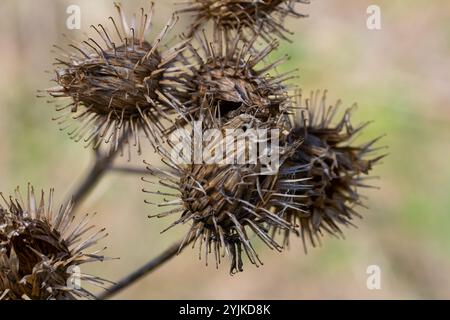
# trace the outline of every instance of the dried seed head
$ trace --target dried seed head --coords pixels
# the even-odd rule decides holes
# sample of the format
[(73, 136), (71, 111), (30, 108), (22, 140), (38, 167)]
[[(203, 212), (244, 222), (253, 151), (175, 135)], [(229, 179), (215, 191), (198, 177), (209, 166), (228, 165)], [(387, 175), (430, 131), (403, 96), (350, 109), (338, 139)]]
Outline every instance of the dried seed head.
[[(249, 232), (255, 233), (269, 248), (281, 251), (282, 247), (268, 236), (267, 231), (271, 225), (284, 230), (290, 227), (288, 223), (269, 210), (281, 199), (275, 187), (277, 178), (277, 167), (274, 172), (262, 170), (263, 165), (259, 158), (253, 163), (246, 161), (239, 163), (214, 163), (210, 164), (178, 163), (173, 161), (170, 152), (160, 150), (164, 161), (172, 169), (165, 171), (149, 168), (150, 172), (159, 179), (162, 185), (176, 191), (176, 193), (145, 191), (152, 194), (172, 196), (176, 199), (172, 201), (167, 200), (157, 206), (175, 206), (177, 208), (155, 215), (157, 217), (164, 217), (168, 215), (181, 213), (181, 217), (168, 228), (181, 224), (190, 223), (190, 228), (185, 237), (183, 245), (193, 242), (199, 244), (200, 256), (204, 255), (208, 264), (208, 254), (213, 253), (217, 266), (225, 255), (230, 256), (231, 264), (230, 274), (243, 271), (242, 252), (246, 254), (251, 263), (258, 266), (262, 263), (250, 241)], [(222, 132), (239, 129), (246, 133), (250, 132), (250, 128), (260, 129), (267, 128), (273, 128), (273, 124), (263, 123), (248, 115), (239, 115), (221, 127)], [(228, 147), (230, 142), (225, 134), (215, 140), (209, 141), (210, 145), (219, 146), (224, 146), (222, 150), (227, 150), (227, 156), (238, 160), (247, 151), (249, 146), (232, 148)], [(284, 159), (284, 151), (280, 149), (280, 162)], [(240, 140), (248, 143), (252, 140)], [(271, 134), (267, 140), (273, 139)], [(231, 144), (240, 139), (232, 140)]]
[(150, 31), (153, 13), (153, 3), (148, 14), (141, 8), (139, 26), (129, 25), (120, 5), (116, 4), (120, 17), (120, 25), (110, 17), (115, 32), (108, 32), (104, 25), (91, 26), (102, 40), (97, 41), (92, 38), (82, 42), (79, 46), (71, 44), (76, 53), (70, 53), (61, 48), (64, 58), (57, 58), (56, 82), (59, 86), (46, 90), (53, 97), (70, 97), (72, 101), (66, 106), (57, 106), (57, 110), (65, 113), (55, 118), (75, 141), (83, 140), (98, 149), (102, 141), (110, 144), (110, 150), (116, 150), (121, 139), (127, 140), (130, 136), (133, 141), (124, 141), (135, 144), (140, 154), (141, 148), (139, 134), (142, 130), (151, 141), (155, 138), (154, 131), (162, 131), (161, 120), (167, 118), (164, 112), (172, 110), (167, 105), (167, 94), (178, 90), (176, 80), (173, 74), (178, 70), (171, 65), (179, 53), (183, 50), (185, 42), (181, 42), (169, 49), (165, 49), (160, 44), (173, 27), (178, 18), (172, 17), (157, 38), (148, 43), (145, 38)]
[(28, 199), (24, 203), (18, 190), (16, 190), (16, 199), (10, 197), (8, 201), (1, 195), (6, 207), (0, 206), (0, 300), (33, 299), (33, 300), (58, 299), (95, 298), (92, 294), (77, 285), (76, 280), (87, 281), (98, 286), (102, 285), (106, 281), (97, 277), (80, 273), (75, 275), (76, 267), (84, 263), (104, 260), (103, 256), (97, 254), (101, 251), (90, 253), (85, 253), (86, 249), (96, 244), (98, 240), (106, 236), (103, 229), (85, 241), (81, 241), (81, 236), (93, 227), (87, 227), (87, 216), (78, 224), (74, 225), (71, 213), (72, 203), (60, 208), (57, 214), (53, 214), (52, 210), (53, 198), (53, 190), (50, 191), (47, 204), (44, 203), (44, 192), (38, 204), (32, 187), (28, 186)]
[(243, 28), (253, 33), (261, 32), (261, 34), (266, 40), (276, 36), (287, 40), (286, 35), (292, 33), (284, 28), (284, 21), (287, 16), (299, 17), (307, 17), (307, 15), (300, 13), (295, 9), (295, 5), (299, 3), (304, 4), (309, 4), (310, 0), (209, 0), (192, 0), (186, 3), (186, 8), (181, 9), (179, 13), (193, 13), (195, 21), (191, 26), (189, 35), (194, 33), (211, 19), (220, 27), (225, 30), (237, 30)]
[(249, 114), (263, 121), (267, 121), (271, 118), (276, 117), (287, 110), (291, 102), (288, 96), (285, 83), (291, 77), (290, 73), (276, 76), (269, 76), (268, 73), (286, 60), (287, 56), (273, 62), (264, 64), (264, 60), (278, 45), (275, 40), (261, 50), (257, 50), (255, 46), (256, 36), (248, 41), (244, 41), (240, 34), (229, 40), (225, 33), (216, 29), (214, 33), (214, 40), (210, 41), (205, 34), (201, 38), (197, 33), (196, 40), (199, 48), (194, 48), (193, 44), (188, 44), (188, 48), (185, 52), (190, 54), (185, 63), (195, 66), (183, 74), (179, 81), (184, 82), (183, 86), (186, 90), (184, 97), (179, 95), (180, 103), (172, 107), (177, 108), (180, 114), (187, 115), (191, 118), (198, 119), (202, 116), (206, 119), (220, 119), (225, 122), (240, 114)]
[[(314, 246), (320, 243), (320, 239), (324, 231), (333, 235), (342, 236), (341, 225), (348, 226), (353, 224), (351, 220), (355, 217), (360, 217), (355, 208), (362, 205), (358, 187), (369, 187), (364, 181), (369, 179), (368, 175), (372, 168), (383, 156), (373, 157), (372, 154), (380, 148), (373, 147), (378, 138), (364, 144), (354, 145), (353, 139), (368, 123), (363, 124), (354, 128), (350, 121), (350, 109), (347, 109), (339, 122), (333, 123), (341, 101), (328, 107), (326, 103), (326, 91), (321, 98), (318, 90), (303, 102), (300, 94), (298, 107), (301, 112), (297, 112), (291, 132), (287, 140), (288, 144), (300, 140), (304, 141), (286, 162), (280, 170), (280, 176), (284, 179), (292, 179), (290, 183), (282, 183), (279, 187), (294, 196), (282, 206), (285, 219), (301, 229), (296, 233), (301, 235), (306, 251), (306, 240)], [(289, 230), (285, 235), (285, 245), (289, 241)]]

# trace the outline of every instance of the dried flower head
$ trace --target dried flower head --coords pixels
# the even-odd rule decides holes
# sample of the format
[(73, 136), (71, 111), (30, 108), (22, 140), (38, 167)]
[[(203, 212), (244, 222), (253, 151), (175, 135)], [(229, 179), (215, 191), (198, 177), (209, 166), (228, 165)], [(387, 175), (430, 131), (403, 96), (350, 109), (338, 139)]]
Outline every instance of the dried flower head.
[[(149, 167), (150, 173), (160, 179), (160, 184), (167, 188), (175, 190), (177, 193), (143, 190), (150, 194), (174, 197), (172, 201), (166, 200), (157, 206), (175, 206), (175, 208), (156, 215), (158, 217), (181, 213), (181, 217), (171, 224), (169, 229), (177, 225), (189, 223), (190, 227), (182, 245), (192, 242), (199, 245), (200, 257), (204, 255), (208, 264), (208, 254), (213, 253), (217, 266), (225, 255), (231, 259), (231, 274), (243, 271), (242, 251), (246, 254), (250, 262), (257, 266), (261, 264), (259, 257), (251, 243), (249, 233), (254, 232), (269, 248), (281, 251), (282, 247), (269, 237), (268, 231), (272, 225), (284, 230), (290, 227), (288, 223), (270, 210), (274, 205), (279, 203), (284, 195), (279, 194), (276, 189), (278, 166), (272, 172), (263, 169), (263, 161), (259, 161), (262, 155), (258, 153), (256, 162), (248, 161), (248, 143), (256, 141), (257, 137), (243, 140), (246, 145), (236, 143), (239, 138), (229, 140), (225, 130), (238, 130), (245, 135), (253, 129), (274, 129), (274, 123), (264, 123), (248, 115), (239, 115), (219, 128), (224, 134), (209, 141), (207, 145), (214, 146), (214, 157), (226, 150), (227, 159), (233, 159), (230, 162), (199, 163), (191, 162), (182, 163), (173, 160), (173, 153), (160, 149), (164, 162), (171, 168), (167, 171)], [(280, 150), (280, 163), (285, 158), (284, 150)], [(267, 139), (267, 145), (271, 145), (269, 140), (274, 139), (273, 132)], [(202, 134), (194, 131), (191, 135)], [(243, 159), (237, 163), (234, 159)], [(275, 130), (275, 134), (283, 134)]]
[[(320, 98), (320, 91), (311, 94), (310, 98), (303, 101), (300, 93), (298, 101), (298, 108), (291, 131), (286, 142), (291, 145), (294, 141), (303, 140), (303, 142), (288, 160), (284, 162), (279, 175), (286, 179), (293, 179), (288, 185), (284, 183), (279, 187), (293, 195), (283, 206), (284, 216), (294, 226), (301, 227), (297, 233), (302, 237), (305, 249), (307, 240), (314, 246), (320, 243), (320, 238), (324, 232), (338, 236), (342, 236), (341, 225), (346, 226), (353, 225), (352, 221), (354, 217), (361, 217), (356, 210), (356, 206), (363, 206), (358, 187), (369, 187), (364, 181), (369, 179), (368, 175), (372, 168), (383, 156), (372, 156), (379, 148), (373, 147), (379, 138), (363, 144), (355, 145), (353, 140), (359, 132), (365, 128), (368, 122), (353, 128), (350, 116), (351, 109), (347, 109), (339, 122), (334, 121), (341, 101), (328, 107), (326, 100), (326, 91)], [(288, 244), (290, 229), (285, 234), (285, 244)]]
[(137, 147), (139, 154), (141, 150), (139, 134), (142, 130), (151, 142), (155, 137), (154, 131), (162, 131), (161, 120), (167, 118), (166, 111), (173, 110), (167, 107), (168, 93), (178, 90), (175, 74), (178, 70), (171, 65), (179, 53), (184, 49), (185, 40), (168, 49), (161, 46), (162, 41), (173, 27), (177, 19), (173, 16), (158, 36), (151, 43), (145, 39), (151, 28), (153, 12), (153, 2), (150, 10), (147, 14), (143, 8), (136, 28), (134, 19), (130, 27), (119, 4), (116, 4), (120, 17), (120, 25), (111, 16), (110, 18), (116, 34), (110, 33), (104, 25), (91, 26), (99, 36), (99, 41), (90, 38), (79, 45), (72, 44), (69, 46), (78, 51), (72, 53), (55, 46), (63, 52), (63, 58), (57, 58), (56, 81), (59, 85), (46, 91), (53, 97), (68, 97), (72, 100), (70, 104), (56, 107), (57, 111), (65, 112), (55, 119), (76, 142), (84, 139), (87, 144), (98, 148), (102, 142), (110, 143), (110, 150), (116, 150), (121, 139)]
[(203, 33), (203, 37), (197, 34), (195, 38), (199, 48), (195, 48), (193, 43), (189, 43), (185, 54), (189, 54), (184, 63), (195, 66), (182, 74), (180, 78), (186, 91), (184, 95), (179, 94), (179, 103), (172, 106), (181, 114), (194, 119), (199, 119), (202, 115), (206, 119), (221, 120), (218, 122), (225, 122), (241, 114), (248, 114), (261, 120), (266, 121), (286, 111), (290, 105), (291, 101), (287, 93), (286, 81), (293, 77), (290, 72), (276, 75), (267, 75), (275, 68), (286, 60), (287, 55), (271, 63), (265, 63), (264, 59), (279, 45), (275, 40), (259, 51), (255, 45), (257, 35), (246, 42), (239, 34), (229, 40), (225, 32), (215, 29), (212, 42)]
[(261, 36), (266, 39), (271, 39), (274, 35), (287, 40), (286, 34), (291, 34), (284, 26), (284, 21), (287, 16), (292, 16), (298, 18), (308, 16), (297, 11), (295, 5), (299, 3), (304, 4), (309, 4), (310, 0), (191, 0), (186, 3), (184, 8), (179, 11), (181, 13), (193, 13), (195, 21), (191, 26), (190, 36), (209, 21), (213, 20), (217, 26), (225, 30), (232, 30), (236, 31), (242, 28), (250, 31), (254, 34), (261, 32)]
[(50, 191), (47, 205), (44, 201), (43, 191), (38, 203), (33, 188), (28, 186), (28, 199), (24, 202), (20, 193), (16, 189), (16, 199), (10, 197), (7, 201), (1, 193), (5, 206), (0, 206), (0, 300), (33, 299), (33, 300), (58, 299), (95, 298), (91, 293), (77, 285), (78, 280), (87, 281), (98, 286), (102, 285), (106, 281), (94, 276), (83, 274), (75, 274), (75, 267), (88, 262), (103, 261), (104, 257), (98, 254), (101, 250), (90, 253), (85, 253), (86, 249), (96, 244), (98, 240), (106, 236), (103, 229), (82, 242), (81, 237), (92, 228), (87, 226), (88, 220), (86, 215), (79, 224), (73, 224), (73, 218), (71, 214), (72, 203), (61, 206), (57, 214), (52, 212), (53, 200), (53, 190)]

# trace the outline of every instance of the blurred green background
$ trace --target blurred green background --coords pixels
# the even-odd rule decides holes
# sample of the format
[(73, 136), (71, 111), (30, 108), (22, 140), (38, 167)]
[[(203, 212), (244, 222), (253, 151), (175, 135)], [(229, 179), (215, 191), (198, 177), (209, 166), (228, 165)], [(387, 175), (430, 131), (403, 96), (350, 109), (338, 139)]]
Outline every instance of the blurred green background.
[[(227, 263), (217, 270), (212, 266), (206, 267), (197, 257), (197, 252), (189, 249), (116, 297), (128, 299), (309, 299), (338, 298), (387, 299), (450, 298), (450, 90), (450, 2), (442, 0), (431, 1), (383, 0), (314, 0), (311, 5), (298, 8), (311, 16), (307, 19), (289, 20), (288, 27), (295, 32), (292, 44), (284, 43), (274, 57), (287, 53), (293, 57), (282, 69), (300, 68), (297, 84), (305, 90), (329, 89), (329, 103), (341, 97), (348, 107), (355, 101), (360, 106), (354, 116), (359, 120), (375, 120), (362, 137), (367, 139), (386, 133), (382, 143), (389, 146), (389, 157), (374, 171), (381, 179), (375, 182), (381, 189), (367, 191), (369, 210), (363, 210), (364, 220), (356, 222), (360, 228), (346, 230), (346, 240), (326, 238), (322, 247), (304, 254), (299, 240), (294, 242), (289, 251), (282, 254), (274, 253), (262, 246), (260, 255), (266, 265), (258, 269), (248, 263), (244, 273), (229, 277)], [(56, 197), (62, 201), (69, 194), (90, 164), (92, 154), (80, 144), (75, 144), (50, 120), (54, 114), (53, 107), (44, 100), (36, 98), (36, 90), (53, 86), (44, 70), (52, 70), (53, 54), (49, 52), (53, 43), (64, 43), (61, 33), (82, 39), (90, 24), (106, 23), (108, 16), (115, 14), (112, 0), (90, 1), (18, 0), (1, 0), (0, 8), (0, 190), (9, 195), (18, 184), (24, 188), (29, 181), (39, 188), (56, 187)], [(146, 218), (156, 210), (143, 203), (142, 183), (137, 175), (109, 174), (82, 205), (78, 213), (98, 212), (94, 224), (107, 227), (110, 235), (103, 243), (108, 245), (107, 255), (121, 259), (84, 267), (83, 271), (116, 280), (138, 267), (180, 237), (184, 230), (180, 228), (161, 235), (160, 231), (171, 222), (170, 218), (159, 220)], [(155, 34), (164, 25), (174, 8), (170, 0), (156, 0)], [(82, 31), (66, 30), (65, 23), (67, 18), (66, 9), (72, 3), (81, 7)], [(366, 28), (367, 7), (372, 4), (380, 5), (382, 17), (382, 30), (371, 31)], [(366, 286), (368, 265), (379, 265), (382, 271), (381, 290), (368, 290)], [(145, 1), (128, 1), (123, 5), (128, 13), (136, 11)], [(133, 160), (140, 166), (143, 159), (158, 161), (149, 148), (144, 156)], [(188, 22), (188, 16), (176, 27), (182, 31)]]

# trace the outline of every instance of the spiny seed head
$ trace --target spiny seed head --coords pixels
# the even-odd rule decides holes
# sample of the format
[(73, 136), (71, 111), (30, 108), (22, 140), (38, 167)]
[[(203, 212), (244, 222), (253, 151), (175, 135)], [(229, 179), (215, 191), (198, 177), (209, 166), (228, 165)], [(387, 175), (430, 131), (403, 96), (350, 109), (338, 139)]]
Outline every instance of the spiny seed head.
[(73, 101), (65, 106), (57, 106), (57, 110), (66, 112), (56, 118), (72, 138), (77, 141), (84, 139), (86, 143), (98, 148), (102, 141), (110, 144), (110, 150), (116, 150), (120, 140), (127, 140), (131, 136), (133, 141), (124, 141), (135, 144), (140, 154), (141, 148), (139, 134), (142, 130), (151, 141), (155, 138), (154, 131), (162, 130), (160, 121), (167, 117), (164, 112), (172, 110), (167, 107), (168, 95), (178, 90), (176, 81), (172, 74), (178, 70), (171, 65), (184, 46), (184, 41), (166, 50), (161, 46), (161, 42), (176, 23), (177, 18), (172, 17), (158, 37), (151, 42), (144, 39), (150, 30), (153, 13), (153, 4), (148, 14), (141, 8), (139, 26), (129, 25), (120, 5), (116, 4), (120, 17), (120, 26), (110, 17), (115, 32), (108, 32), (104, 25), (91, 26), (99, 36), (99, 41), (90, 38), (79, 45), (70, 45), (77, 52), (67, 52), (62, 48), (63, 58), (57, 58), (56, 81), (59, 85), (46, 91), (53, 97), (69, 97)]
[[(250, 40), (244, 41), (240, 34), (228, 40), (226, 33), (216, 29), (212, 40), (208, 39), (205, 34), (201, 38), (197, 33), (195, 41), (188, 44), (186, 61), (193, 66), (179, 77), (186, 91), (184, 95), (179, 95), (179, 105), (173, 106), (182, 114), (197, 120), (203, 115), (206, 120), (225, 122), (240, 114), (248, 114), (264, 121), (286, 112), (291, 102), (286, 91), (285, 81), (291, 78), (290, 73), (271, 76), (267, 74), (286, 60), (286, 56), (272, 63), (264, 63), (264, 59), (279, 45), (275, 40), (260, 50), (255, 47), (256, 36)], [(194, 47), (195, 43), (197, 43), (198, 48)]]
[(193, 34), (210, 20), (214, 21), (216, 26), (228, 31), (232, 30), (236, 31), (242, 28), (253, 33), (261, 32), (261, 36), (266, 39), (270, 39), (275, 36), (286, 39), (286, 34), (290, 32), (284, 28), (284, 21), (287, 16), (299, 17), (307, 17), (307, 15), (300, 13), (296, 10), (295, 5), (299, 3), (304, 4), (309, 4), (310, 0), (193, 0), (187, 2), (184, 8), (178, 12), (192, 13), (195, 19), (189, 34)]
[[(292, 183), (284, 184), (280, 187), (293, 196), (282, 207), (283, 216), (294, 226), (299, 226), (300, 230), (296, 232), (302, 237), (306, 251), (306, 240), (314, 246), (320, 243), (320, 238), (324, 232), (337, 236), (342, 236), (341, 225), (347, 226), (353, 225), (352, 221), (354, 217), (360, 217), (355, 207), (362, 205), (358, 187), (369, 187), (365, 183), (372, 168), (383, 156), (372, 156), (379, 148), (373, 147), (379, 138), (363, 144), (355, 145), (353, 139), (368, 123), (355, 127), (351, 124), (350, 109), (346, 110), (340, 121), (334, 122), (340, 102), (328, 107), (326, 100), (326, 91), (321, 98), (318, 90), (303, 102), (300, 94), (298, 107), (291, 131), (287, 139), (287, 144), (291, 144), (296, 141), (303, 140), (301, 144), (288, 160), (284, 162), (280, 171), (280, 176), (284, 179), (292, 179)], [(285, 244), (287, 243), (290, 230), (285, 233)]]
[(85, 253), (86, 249), (96, 244), (98, 240), (106, 236), (103, 229), (83, 242), (80, 237), (92, 228), (87, 226), (87, 216), (78, 224), (74, 224), (71, 213), (72, 203), (62, 206), (55, 215), (52, 210), (53, 200), (53, 190), (50, 191), (47, 205), (44, 201), (43, 191), (39, 202), (37, 202), (33, 188), (29, 185), (27, 201), (23, 202), (21, 194), (16, 189), (16, 198), (11, 197), (7, 200), (1, 195), (5, 205), (0, 207), (0, 300), (4, 299), (8, 300), (27, 299), (37, 300), (58, 299), (95, 298), (92, 294), (84, 289), (77, 286), (71, 277), (75, 277), (79, 280), (87, 281), (98, 286), (103, 284), (105, 280), (86, 274), (75, 274), (77, 267), (84, 263), (104, 260), (103, 256), (97, 254), (101, 251), (90, 253)]
[[(258, 160), (253, 163), (248, 161), (226, 163), (177, 163), (173, 161), (170, 152), (160, 149), (164, 161), (171, 170), (164, 171), (152, 168), (148, 168), (152, 174), (159, 178), (162, 185), (176, 191), (176, 193), (144, 191), (152, 194), (172, 196), (176, 199), (172, 201), (167, 200), (158, 206), (174, 205), (176, 208), (156, 215), (156, 217), (164, 217), (170, 214), (182, 214), (169, 228), (181, 224), (190, 223), (190, 228), (184, 239), (183, 245), (191, 242), (199, 244), (200, 256), (204, 255), (208, 264), (208, 254), (213, 253), (217, 266), (225, 255), (229, 257), (231, 261), (230, 274), (243, 271), (242, 251), (246, 254), (251, 263), (258, 266), (262, 263), (250, 241), (249, 233), (255, 233), (269, 248), (281, 251), (282, 247), (269, 237), (268, 231), (270, 226), (285, 229), (290, 227), (288, 223), (269, 210), (284, 197), (277, 192), (276, 186), (278, 167), (273, 171), (263, 170), (263, 165), (258, 156)], [(262, 122), (248, 115), (240, 115), (221, 126), (222, 131), (247, 128), (243, 132), (247, 133), (252, 129), (274, 128), (274, 123)], [(245, 153), (249, 150), (248, 146), (231, 148), (232, 154), (226, 153), (232, 159), (248, 159)], [(225, 135), (212, 142), (215, 146), (225, 146), (231, 142)], [(280, 150), (280, 163), (285, 157), (284, 150)], [(282, 132), (276, 131), (266, 138), (273, 139), (272, 134), (282, 135)], [(240, 139), (238, 136), (236, 140), (232, 139), (232, 144)], [(252, 140), (241, 140), (248, 144)]]

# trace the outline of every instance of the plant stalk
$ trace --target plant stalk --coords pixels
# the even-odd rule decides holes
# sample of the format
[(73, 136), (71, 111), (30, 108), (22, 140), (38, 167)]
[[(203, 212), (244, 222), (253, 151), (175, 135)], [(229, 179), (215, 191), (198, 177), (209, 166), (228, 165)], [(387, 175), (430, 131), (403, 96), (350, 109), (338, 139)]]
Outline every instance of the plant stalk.
[(178, 254), (186, 245), (181, 249), (182, 241), (178, 241), (172, 245), (156, 257), (149, 261), (141, 267), (131, 273), (120, 280), (114, 285), (98, 296), (98, 300), (104, 300), (109, 298), (113, 296), (134, 283), (149, 273), (153, 271)]
[(117, 149), (106, 153), (102, 153), (99, 149), (94, 149), (95, 158), (95, 162), (87, 173), (75, 189), (75, 191), (70, 194), (70, 199), (73, 203), (73, 207), (72, 212), (76, 212), (76, 209), (90, 193), (100, 180), (105, 174), (112, 166), (112, 164), (118, 153), (121, 153), (122, 147), (126, 140), (126, 134), (118, 143)]

